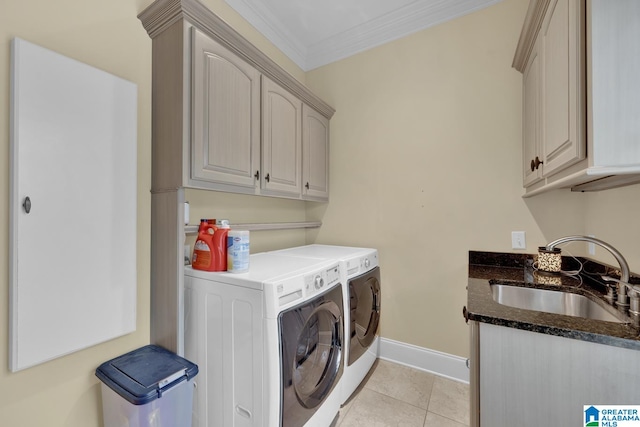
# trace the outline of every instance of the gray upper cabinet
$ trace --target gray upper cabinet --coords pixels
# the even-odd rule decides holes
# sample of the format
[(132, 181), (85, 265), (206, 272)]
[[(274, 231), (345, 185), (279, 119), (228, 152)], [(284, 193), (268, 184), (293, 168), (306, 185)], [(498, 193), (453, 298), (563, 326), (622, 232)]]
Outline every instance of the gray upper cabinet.
[(329, 120), (313, 109), (305, 104), (302, 108), (303, 113), (302, 120), (302, 126), (303, 130), (302, 139), (302, 151), (303, 197), (306, 199), (323, 201), (328, 200), (329, 196)]
[(538, 37), (539, 41), (541, 68), (542, 73), (540, 82), (542, 86), (541, 97), (541, 132), (544, 161), (542, 172), (544, 176), (552, 175), (585, 158), (586, 152), (584, 102), (585, 72), (584, 43), (584, 8), (580, 0), (552, 0), (549, 5)]
[[(153, 40), (153, 165), (152, 191), (165, 191), (180, 188), (192, 188), (300, 199), (307, 199), (303, 181), (302, 148), (303, 104), (307, 105), (328, 122), (335, 111), (236, 32), (197, 0), (157, 0), (138, 16)], [(308, 200), (327, 200), (311, 196)]]
[(302, 101), (288, 91), (265, 76), (262, 76), (262, 83), (262, 193), (297, 197), (301, 197), (302, 191)]
[(237, 187), (238, 192), (253, 193), (256, 185), (256, 174), (259, 170), (260, 150), (260, 72), (199, 31), (192, 27), (193, 95), (193, 128), (191, 142), (191, 181), (205, 187), (210, 186), (215, 189), (217, 184)]
[(523, 183), (525, 187), (535, 183), (542, 179), (542, 169), (544, 164), (540, 157), (544, 158), (541, 141), (541, 127), (540, 123), (541, 107), (540, 103), (541, 95), (541, 72), (540, 65), (541, 61), (538, 51), (539, 42), (535, 44), (523, 73)]
[(584, 101), (584, 72), (585, 68), (584, 51), (581, 47), (584, 42), (584, 7), (579, 0), (550, 0), (545, 10), (530, 8), (528, 17), (533, 16), (542, 22), (538, 34), (522, 33), (531, 38), (531, 49), (524, 63), (523, 76), (523, 152), (524, 186), (529, 187), (585, 158), (586, 153)]
[(329, 197), (329, 120), (317, 111), (301, 101), (279, 85), (264, 76), (262, 80), (262, 175), (261, 194), (300, 197), (305, 200), (327, 201)]
[(523, 181), (527, 197), (558, 188), (570, 188), (575, 191), (596, 191), (640, 182), (640, 121), (636, 119), (640, 114), (640, 78), (640, 56), (635, 54), (640, 36), (640, 20), (630, 18), (640, 16), (640, 2), (632, 0), (537, 0), (530, 3), (512, 66), (523, 73)]

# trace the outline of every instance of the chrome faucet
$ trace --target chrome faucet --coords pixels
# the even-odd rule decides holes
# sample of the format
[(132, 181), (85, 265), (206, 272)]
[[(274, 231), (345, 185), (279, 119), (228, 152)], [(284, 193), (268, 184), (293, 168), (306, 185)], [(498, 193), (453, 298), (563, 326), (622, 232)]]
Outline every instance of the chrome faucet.
[[(617, 305), (620, 307), (628, 307), (627, 294), (627, 286), (630, 276), (630, 270), (627, 262), (621, 253), (615, 248), (609, 244), (601, 240), (592, 237), (579, 235), (574, 235), (560, 238), (551, 242), (546, 245), (546, 250), (552, 250), (558, 245), (569, 242), (576, 241), (584, 241), (596, 244), (609, 251), (616, 259), (620, 265), (621, 273), (621, 277), (618, 283), (618, 290)], [(631, 297), (631, 302), (630, 313), (638, 315), (640, 312), (640, 298), (637, 292), (633, 288), (629, 286), (629, 294)]]

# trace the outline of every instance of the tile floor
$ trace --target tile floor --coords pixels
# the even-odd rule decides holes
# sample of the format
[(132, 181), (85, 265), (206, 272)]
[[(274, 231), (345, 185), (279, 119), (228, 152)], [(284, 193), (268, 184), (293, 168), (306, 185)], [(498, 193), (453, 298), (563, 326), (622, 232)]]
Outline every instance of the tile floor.
[(418, 370), (379, 359), (363, 383), (341, 410), (334, 427), (357, 427), (361, 426), (374, 427), (398, 426), (407, 427), (463, 427), (469, 425), (469, 385)]

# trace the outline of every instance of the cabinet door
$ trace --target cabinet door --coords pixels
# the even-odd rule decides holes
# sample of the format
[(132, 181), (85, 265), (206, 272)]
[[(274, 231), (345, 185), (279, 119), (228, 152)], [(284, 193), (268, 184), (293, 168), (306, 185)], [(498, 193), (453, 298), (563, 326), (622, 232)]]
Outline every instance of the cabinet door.
[(301, 166), (302, 158), (301, 154), (302, 148), (301, 136), (302, 102), (292, 94), (266, 77), (262, 75), (262, 170), (261, 183), (262, 193), (274, 193), (299, 197), (302, 193), (302, 187)]
[(260, 73), (235, 55), (199, 31), (192, 29), (192, 60), (193, 72), (192, 93), (193, 101), (191, 179), (206, 187), (208, 183), (226, 184), (239, 191), (254, 193), (256, 186), (255, 175), (259, 167), (260, 133)]
[(539, 42), (534, 47), (523, 73), (523, 186), (526, 187), (539, 181), (542, 177), (542, 166), (539, 162), (543, 156), (540, 140), (540, 95), (541, 89), (540, 66), (540, 58), (538, 52), (538, 48)]
[(475, 361), (479, 366), (479, 396), (481, 427), (503, 427), (574, 426), (585, 425), (583, 405), (613, 402), (621, 404), (636, 404), (638, 393), (637, 380), (640, 376), (640, 368), (637, 363), (639, 351), (619, 347), (484, 323), (479, 323), (479, 356)]
[(585, 115), (583, 96), (585, 86), (584, 75), (584, 11), (580, 0), (553, 0), (550, 4), (539, 35), (541, 41), (543, 98), (542, 103), (542, 137), (544, 152), (544, 176), (549, 176), (584, 158), (586, 153), (586, 141), (584, 133)]
[(307, 105), (303, 105), (303, 112), (302, 125), (303, 129), (302, 142), (302, 153), (303, 161), (302, 165), (303, 183), (303, 195), (305, 199), (320, 200), (328, 200), (329, 194), (329, 120)]

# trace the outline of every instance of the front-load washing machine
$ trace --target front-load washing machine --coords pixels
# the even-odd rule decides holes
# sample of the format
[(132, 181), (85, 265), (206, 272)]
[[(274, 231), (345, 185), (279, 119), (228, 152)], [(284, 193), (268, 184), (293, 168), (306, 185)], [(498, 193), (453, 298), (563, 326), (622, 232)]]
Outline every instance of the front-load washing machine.
[(380, 284), (380, 270), (378, 264), (378, 254), (377, 249), (313, 244), (305, 246), (295, 247), (272, 252), (286, 255), (328, 260), (339, 261), (341, 266), (345, 311), (346, 360), (345, 369), (340, 385), (341, 393), (341, 404), (345, 403), (361, 383), (368, 373), (379, 355), (379, 342), (378, 329), (380, 318), (381, 289)]
[(204, 272), (185, 267), (185, 357), (199, 365), (200, 373), (194, 397), (193, 427), (265, 426), (270, 427), (328, 427), (335, 418), (341, 406), (338, 385), (344, 369), (344, 335), (343, 291), (339, 262), (300, 258), (274, 254), (261, 253), (250, 256), (250, 272), (241, 274)]

